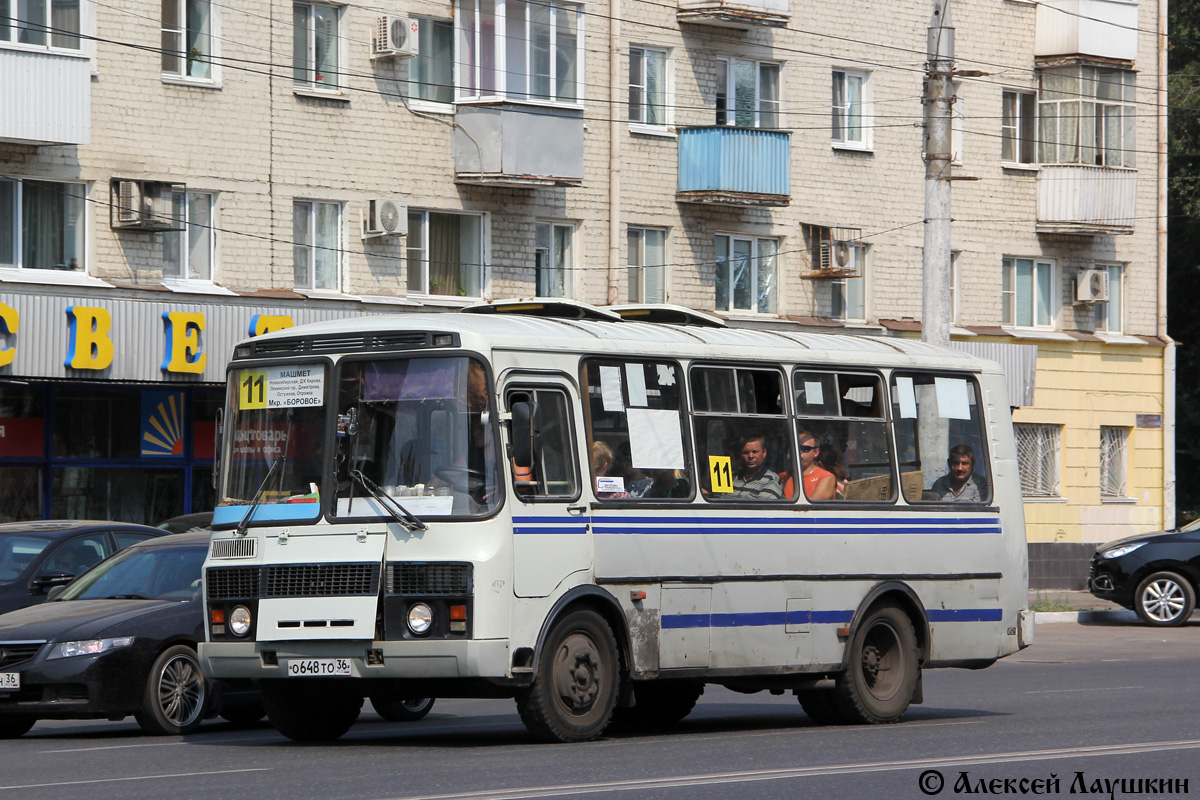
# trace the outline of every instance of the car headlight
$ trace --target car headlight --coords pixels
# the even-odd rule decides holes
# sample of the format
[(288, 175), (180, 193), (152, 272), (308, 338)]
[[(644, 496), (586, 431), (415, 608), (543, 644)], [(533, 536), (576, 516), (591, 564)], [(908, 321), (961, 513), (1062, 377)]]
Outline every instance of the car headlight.
[(432, 621), (432, 612), (430, 607), (424, 603), (417, 603), (410, 607), (408, 615), (408, 626), (412, 633), (419, 635), (426, 633), (430, 629)]
[(132, 645), (134, 636), (76, 641), (61, 642), (55, 645), (47, 656), (48, 659), (54, 659), (88, 655), (98, 655)]
[(229, 630), (236, 636), (244, 636), (249, 632), (251, 625), (251, 615), (249, 609), (244, 606), (237, 606), (231, 612), (229, 618)]
[(1110, 559), (1120, 557), (1132, 552), (1146, 544), (1146, 542), (1137, 542), (1123, 545), (1101, 552), (1101, 558)]

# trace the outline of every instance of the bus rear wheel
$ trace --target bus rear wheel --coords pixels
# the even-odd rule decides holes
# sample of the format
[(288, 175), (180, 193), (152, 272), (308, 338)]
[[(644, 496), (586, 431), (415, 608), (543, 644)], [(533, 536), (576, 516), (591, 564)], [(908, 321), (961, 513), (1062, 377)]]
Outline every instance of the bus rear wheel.
[(568, 613), (553, 626), (546, 640), (533, 683), (516, 698), (521, 719), (530, 732), (543, 741), (578, 742), (594, 739), (601, 734), (611, 718), (616, 699), (619, 676), (619, 659), (615, 638), (609, 625), (599, 614), (587, 609)]
[(286, 679), (263, 681), (261, 688), (263, 703), (271, 723), (281, 734), (294, 741), (335, 741), (348, 731), (359, 715), (364, 698), (343, 681), (297, 678)]
[(847, 669), (838, 677), (834, 691), (834, 699), (842, 720), (849, 723), (864, 724), (882, 724), (898, 722), (910, 705), (919, 677), (916, 636), (910, 619), (899, 607), (888, 604), (873, 607), (856, 630), (851, 642)]

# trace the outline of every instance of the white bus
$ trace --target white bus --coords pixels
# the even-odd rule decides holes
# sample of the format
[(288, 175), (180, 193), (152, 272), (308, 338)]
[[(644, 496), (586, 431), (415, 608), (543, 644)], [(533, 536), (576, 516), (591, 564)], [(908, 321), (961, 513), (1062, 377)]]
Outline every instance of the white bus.
[(594, 738), (613, 720), (668, 724), (686, 717), (708, 683), (743, 692), (792, 692), (814, 722), (889, 723), (923, 700), (921, 671), (937, 667), (984, 667), (1032, 642), (1023, 513), (1005, 380), (996, 364), (906, 339), (728, 328), (712, 317), (668, 306), (601, 309), (561, 300), (476, 306), (456, 314), (403, 314), (315, 324), (259, 336), (238, 345), (231, 363), (219, 458), (219, 502), (205, 575), (207, 640), (199, 650), (206, 674), (258, 680), (271, 722), (293, 740), (329, 740), (349, 730), (367, 697), (380, 706), (423, 697), (514, 697), (524, 724), (541, 740), (578, 741)]

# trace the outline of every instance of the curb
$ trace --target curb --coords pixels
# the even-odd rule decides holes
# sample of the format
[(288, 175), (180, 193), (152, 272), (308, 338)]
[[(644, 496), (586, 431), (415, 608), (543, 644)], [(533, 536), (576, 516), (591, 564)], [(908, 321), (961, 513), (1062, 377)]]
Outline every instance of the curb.
[(1115, 609), (1111, 610), (1100, 610), (1061, 612), (1034, 612), (1034, 624), (1074, 623), (1081, 624), (1112, 624), (1135, 623), (1139, 621), (1135, 612), (1123, 609)]

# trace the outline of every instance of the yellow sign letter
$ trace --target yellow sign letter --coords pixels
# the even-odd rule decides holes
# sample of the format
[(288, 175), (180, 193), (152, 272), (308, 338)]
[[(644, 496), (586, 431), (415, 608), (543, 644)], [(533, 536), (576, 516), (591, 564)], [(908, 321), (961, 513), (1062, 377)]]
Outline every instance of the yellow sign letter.
[(112, 326), (111, 312), (99, 307), (71, 306), (66, 309), (69, 328), (69, 340), (67, 358), (64, 365), (75, 369), (102, 370), (111, 366), (114, 352), (113, 343), (108, 335)]
[(200, 374), (204, 372), (207, 355), (200, 351), (200, 333), (205, 327), (205, 317), (203, 313), (175, 312), (164, 312), (162, 316), (165, 324), (166, 334), (166, 354), (160, 369), (174, 373), (187, 373)]

